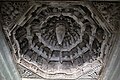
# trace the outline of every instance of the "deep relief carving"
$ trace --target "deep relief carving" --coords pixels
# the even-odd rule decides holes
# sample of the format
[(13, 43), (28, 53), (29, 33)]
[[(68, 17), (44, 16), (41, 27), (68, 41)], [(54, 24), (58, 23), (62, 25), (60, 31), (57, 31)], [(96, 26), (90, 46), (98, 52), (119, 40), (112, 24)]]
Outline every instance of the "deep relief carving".
[(19, 2), (21, 1), (17, 2), (19, 1), (14, 2), (16, 1), (12, 1), (10, 2), (0, 2), (1, 4), (1, 8), (0, 9), (2, 17), (3, 27), (4, 28), (10, 30), (11, 30), (11, 29), (15, 23), (16, 22), (19, 20), (20, 16), (22, 16), (29, 7), (29, 3), (26, 1)]
[[(44, 78), (51, 79), (75, 79), (82, 76), (83, 75), (89, 76), (89, 78), (98, 78), (99, 74), (99, 72), (101, 69), (103, 64), (102, 61), (105, 49), (106, 44), (108, 40), (104, 30), (97, 24), (93, 18), (92, 14), (89, 9), (85, 6), (81, 4), (82, 5), (74, 5), (70, 4), (65, 6), (65, 2), (64, 4), (56, 3), (58, 5), (54, 6), (53, 5), (48, 3), (49, 4), (43, 4), (35, 6), (34, 10), (29, 12), (30, 15), (24, 17), (28, 17), (22, 22), (20, 23), (23, 25), (18, 25), (17, 23), (15, 28), (12, 32), (12, 37), (11, 39), (16, 50), (16, 57), (17, 63), (32, 71), (38, 75)], [(90, 72), (95, 74), (94, 76), (90, 77)]]
[(112, 25), (113, 26), (112, 29), (117, 30), (119, 29), (120, 23), (120, 2), (93, 2), (94, 5), (102, 15), (106, 20), (106, 21)]
[(38, 79), (42, 78), (31, 71), (19, 65), (17, 65), (17, 68), (19, 72), (21, 77), (24, 78), (34, 78)]

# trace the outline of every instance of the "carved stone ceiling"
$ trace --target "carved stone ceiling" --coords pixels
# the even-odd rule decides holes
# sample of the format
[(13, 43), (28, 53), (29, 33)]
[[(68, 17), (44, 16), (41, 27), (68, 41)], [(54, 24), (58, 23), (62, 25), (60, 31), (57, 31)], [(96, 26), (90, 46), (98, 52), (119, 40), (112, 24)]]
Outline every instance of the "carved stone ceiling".
[[(89, 4), (89, 2), (85, 2), (81, 1), (77, 2), (43, 2), (35, 1), (37, 2), (21, 1), (14, 1), (10, 2), (0, 2), (1, 6), (1, 14), (2, 20), (1, 20), (4, 32), (5, 32), (7, 40), (8, 39), (8, 43), (11, 48), (12, 53), (14, 61), (18, 66), (18, 71), (20, 72), (21, 76), (21, 77), (25, 77), (30, 78), (31, 74), (35, 74), (34, 78), (54, 79), (76, 79), (80, 78), (87, 79), (99, 79), (101, 74), (101, 71), (105, 64), (106, 63), (104, 59), (107, 54), (107, 52), (109, 48), (111, 31), (107, 28), (109, 25), (112, 30), (115, 25), (114, 31), (115, 30), (117, 30), (120, 22), (119, 23), (120, 15), (120, 11), (119, 3), (112, 3), (106, 2), (105, 4), (102, 2), (94, 2)], [(101, 22), (101, 18), (106, 21), (102, 23)], [(97, 15), (94, 11), (95, 8), (98, 13)], [(107, 27), (102, 24), (108, 24), (107, 26)], [(115, 10), (119, 12), (111, 12)], [(103, 15), (99, 19), (99, 15)], [(117, 17), (113, 15), (118, 15), (118, 17)]]

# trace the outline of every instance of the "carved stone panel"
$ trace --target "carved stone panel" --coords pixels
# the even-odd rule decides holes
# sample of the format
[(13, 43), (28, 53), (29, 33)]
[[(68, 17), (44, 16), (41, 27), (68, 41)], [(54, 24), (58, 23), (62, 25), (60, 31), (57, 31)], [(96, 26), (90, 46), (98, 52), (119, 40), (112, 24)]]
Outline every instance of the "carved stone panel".
[(2, 2), (1, 0), (0, 5), (0, 11), (2, 16), (1, 20), (2, 18), (2, 22), (4, 29), (5, 29), (9, 31), (12, 30), (13, 27), (16, 22), (17, 24), (17, 22), (20, 18), (30, 6), (28, 1), (4, 1)]
[(39, 79), (37, 78), (41, 79), (41, 77), (37, 75), (28, 69), (26, 69), (26, 68), (19, 65), (17, 65), (17, 68), (19, 72), (21, 77), (24, 78), (30, 78)]
[(120, 22), (120, 2), (119, 1), (117, 2), (104, 2), (100, 1), (102, 2), (93, 2), (93, 3), (95, 7), (100, 13), (109, 24), (111, 25), (113, 26), (111, 26), (113, 30), (118, 31), (119, 30)]

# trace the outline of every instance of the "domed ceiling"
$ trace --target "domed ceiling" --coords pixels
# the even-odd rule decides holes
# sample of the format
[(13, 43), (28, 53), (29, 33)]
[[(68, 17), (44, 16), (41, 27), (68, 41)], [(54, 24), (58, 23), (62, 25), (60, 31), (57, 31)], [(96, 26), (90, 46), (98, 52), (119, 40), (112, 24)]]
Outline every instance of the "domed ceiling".
[[(17, 64), (18, 65), (25, 68), (29, 70), (38, 76), (45, 79), (69, 79), (67, 80), (74, 79), (83, 78), (88, 79), (86, 78), (93, 79), (98, 79), (101, 73), (101, 71), (104, 66), (104, 59), (108, 49), (109, 49), (108, 43), (110, 39), (110, 34), (109, 28), (105, 27), (104, 22), (102, 24), (101, 21), (102, 21), (93, 9), (92, 11), (89, 4), (85, 2), (80, 1), (82, 2), (33, 2), (35, 3), (29, 2), (4, 2), (1, 9), (2, 13), (6, 16), (3, 16), (3, 20), (5, 21), (3, 29), (5, 30), (9, 40), (9, 45), (11, 45), (13, 54), (12, 54), (14, 59)], [(18, 5), (20, 6), (15, 6)]]

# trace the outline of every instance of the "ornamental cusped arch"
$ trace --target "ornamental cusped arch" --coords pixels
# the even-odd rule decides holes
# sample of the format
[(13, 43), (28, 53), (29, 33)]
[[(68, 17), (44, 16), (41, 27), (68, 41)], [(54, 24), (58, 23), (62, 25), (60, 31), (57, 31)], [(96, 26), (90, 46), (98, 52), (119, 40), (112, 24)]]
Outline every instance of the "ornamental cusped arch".
[[(84, 78), (97, 79), (100, 77), (100, 73), (106, 62), (105, 61), (106, 54), (108, 53), (108, 49), (110, 49), (110, 45), (111, 35), (110, 29), (106, 25), (101, 19), (99, 14), (96, 14), (95, 9), (91, 9), (94, 7), (87, 3), (82, 1), (80, 2), (41, 2), (32, 4), (26, 11), (24, 15), (21, 16), (17, 22), (12, 25), (13, 27), (10, 32), (8, 29), (8, 32), (7, 37), (8, 35), (10, 41), (10, 45), (12, 45), (14, 59), (17, 64), (22, 66), (28, 69), (39, 76), (44, 78), (47, 79), (73, 79)], [(3, 28), (7, 31), (7, 28)]]

